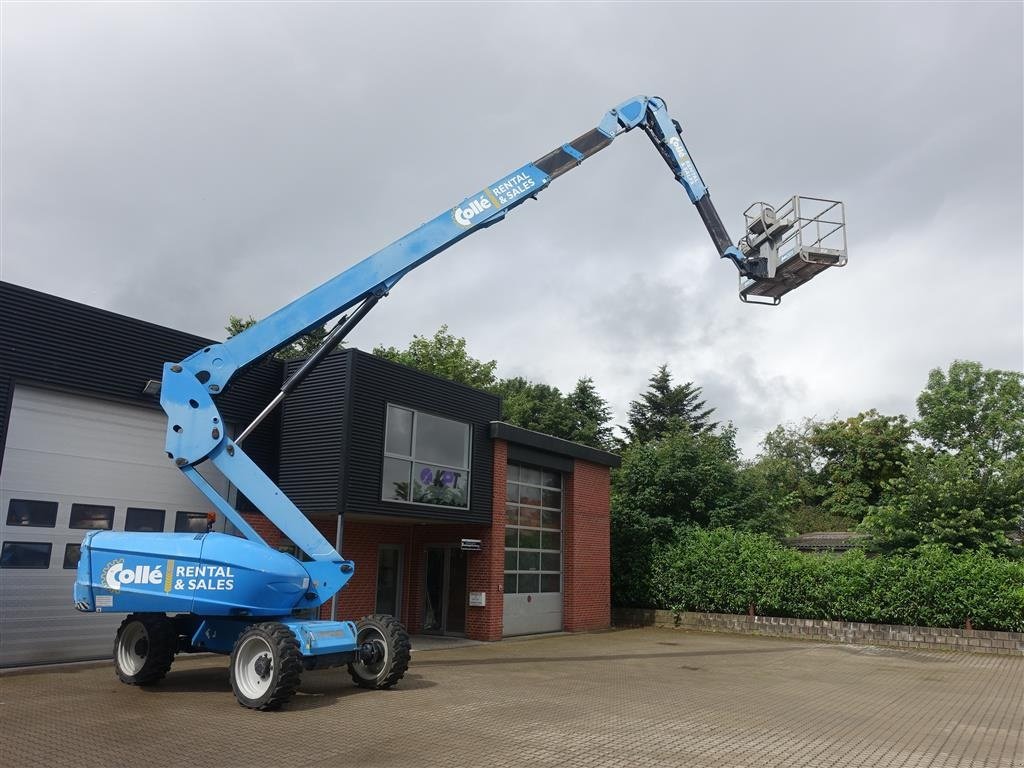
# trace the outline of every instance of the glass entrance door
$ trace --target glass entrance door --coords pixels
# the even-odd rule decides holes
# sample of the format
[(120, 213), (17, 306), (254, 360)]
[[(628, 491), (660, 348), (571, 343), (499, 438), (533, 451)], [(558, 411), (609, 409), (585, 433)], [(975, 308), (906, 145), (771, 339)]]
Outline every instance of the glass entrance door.
[(463, 634), (465, 630), (466, 611), (468, 598), (467, 589), (467, 553), (458, 548), (452, 548), (448, 550), (449, 560), (448, 568), (449, 572), (447, 595), (447, 602), (448, 606), (444, 631), (448, 633)]
[(426, 548), (425, 596), (423, 629), (424, 633), (449, 634), (462, 634), (465, 630), (467, 595), (467, 560), (465, 552), (453, 546), (432, 546)]
[(442, 633), (444, 624), (444, 606), (445, 557), (446, 549), (438, 547), (427, 547), (426, 554), (425, 597), (423, 631), (431, 633)]

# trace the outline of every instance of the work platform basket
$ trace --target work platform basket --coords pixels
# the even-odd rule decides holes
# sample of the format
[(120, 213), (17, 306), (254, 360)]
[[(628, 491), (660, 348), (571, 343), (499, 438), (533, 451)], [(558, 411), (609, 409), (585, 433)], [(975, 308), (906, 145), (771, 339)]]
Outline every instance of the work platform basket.
[(782, 296), (803, 284), (830, 267), (841, 267), (847, 264), (847, 248), (844, 204), (839, 201), (795, 195), (778, 208), (762, 202), (752, 204), (744, 213), (746, 233), (739, 243), (740, 250), (749, 257), (763, 257), (767, 260), (768, 277), (755, 279), (740, 278), (739, 294), (742, 301), (778, 305)]

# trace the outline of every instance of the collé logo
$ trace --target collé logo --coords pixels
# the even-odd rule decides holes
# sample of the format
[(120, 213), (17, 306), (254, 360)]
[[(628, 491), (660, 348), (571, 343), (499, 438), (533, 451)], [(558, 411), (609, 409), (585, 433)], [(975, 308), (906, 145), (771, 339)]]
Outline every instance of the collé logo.
[(676, 153), (680, 162), (682, 162), (688, 159), (684, 146), (680, 138), (676, 136), (673, 136), (668, 139), (668, 143)]
[(108, 590), (119, 591), (122, 585), (131, 584), (147, 584), (156, 585), (161, 583), (164, 578), (163, 570), (159, 565), (152, 567), (148, 565), (138, 565), (131, 569), (125, 569), (123, 557), (106, 564), (101, 572), (100, 581)]
[(465, 228), (471, 226), (473, 218), (494, 207), (487, 195), (482, 193), (462, 206), (457, 207), (453, 209), (453, 216), (456, 223)]

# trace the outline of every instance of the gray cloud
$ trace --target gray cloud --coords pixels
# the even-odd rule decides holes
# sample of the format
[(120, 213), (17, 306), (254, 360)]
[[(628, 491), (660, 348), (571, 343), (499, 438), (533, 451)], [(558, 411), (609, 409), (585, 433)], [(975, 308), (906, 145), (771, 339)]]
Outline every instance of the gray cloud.
[(622, 420), (626, 406), (660, 362), (701, 385), (723, 418), (735, 420), (748, 453), (777, 421), (856, 412), (869, 407), (910, 412), (928, 370), (962, 356), (1006, 368), (1024, 368), (1022, 318), (1022, 14), (1019, 4), (626, 4), (566, 5), (144, 4), (4, 4), (2, 24), (2, 279), (204, 335), (219, 337), (228, 313), (265, 315), (507, 172), (591, 128), (607, 108), (640, 91), (666, 98), (735, 238), (747, 203), (802, 193), (842, 197), (849, 207), (851, 263), (823, 276), (771, 311), (739, 304), (732, 267), (718, 262), (695, 213), (641, 133), (626, 136), (487, 232), (469, 239), (407, 277), (352, 339), (357, 345), (397, 344), (448, 323), (478, 357), (498, 359), (502, 370), (566, 387), (591, 374)]

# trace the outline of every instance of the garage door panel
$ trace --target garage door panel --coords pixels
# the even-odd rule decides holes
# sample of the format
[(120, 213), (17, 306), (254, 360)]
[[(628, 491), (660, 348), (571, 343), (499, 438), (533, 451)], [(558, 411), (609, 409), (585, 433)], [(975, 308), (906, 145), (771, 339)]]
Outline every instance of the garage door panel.
[(3, 595), (3, 632), (0, 636), (0, 658), (4, 666), (98, 658), (110, 655), (114, 635), (122, 617), (114, 614), (83, 614), (74, 609), (71, 595), (75, 571), (62, 569), (63, 546), (57, 556), (56, 547), (48, 570), (24, 569), (0, 569), (0, 589)]
[[(52, 544), (48, 569), (0, 568), (0, 666), (110, 657), (114, 634), (123, 614), (83, 614), (73, 609), (72, 594), (75, 570), (62, 568), (66, 544), (80, 544), (88, 530), (69, 528), (72, 504), (114, 506), (113, 530), (124, 530), (128, 507), (164, 510), (164, 530), (173, 530), (177, 511), (203, 512), (211, 508), (209, 502), (167, 459), (162, 449), (166, 420), (161, 411), (17, 385), (14, 395), (0, 481), (0, 542), (38, 542)], [(8, 506), (11, 498), (58, 502), (55, 528), (7, 524)], [(204, 472), (216, 489), (225, 492), (228, 486), (220, 472)]]
[[(73, 487), (63, 486), (64, 495), (79, 501), (111, 498), (111, 478), (116, 476), (118, 485), (117, 498), (181, 500), (183, 495), (191, 496), (200, 504), (203, 498), (193, 487), (190, 492), (188, 482), (177, 470), (169, 471), (167, 466), (154, 468), (143, 465), (127, 465), (81, 457), (57, 456), (14, 449), (5, 452), (3, 472), (19, 479), (6, 489), (13, 498), (21, 498), (18, 493), (34, 498), (52, 487), (63, 479)], [(187, 486), (183, 494), (182, 482)]]
[(504, 595), (504, 619), (506, 635), (542, 633), (562, 630), (563, 623), (563, 605), (561, 592), (548, 594), (514, 595)]
[(557, 471), (510, 463), (507, 472), (504, 589), (503, 604), (503, 634), (507, 636), (557, 631), (563, 628), (562, 561), (562, 476)]
[[(76, 451), (89, 446), (95, 436), (88, 434), (98, 425), (109, 425), (122, 439), (115, 443), (95, 442), (102, 455), (129, 461), (135, 458), (130, 450), (140, 448), (149, 455), (153, 451), (146, 438), (155, 422), (167, 423), (163, 413), (157, 407), (129, 406), (119, 403), (49, 390), (18, 386), (16, 392), (19, 413), (24, 415), (19, 425), (13, 422), (9, 428), (22, 447), (50, 452), (54, 449)], [(54, 432), (68, 435), (69, 439), (66, 445), (50, 442)]]

